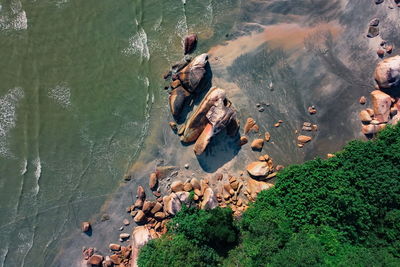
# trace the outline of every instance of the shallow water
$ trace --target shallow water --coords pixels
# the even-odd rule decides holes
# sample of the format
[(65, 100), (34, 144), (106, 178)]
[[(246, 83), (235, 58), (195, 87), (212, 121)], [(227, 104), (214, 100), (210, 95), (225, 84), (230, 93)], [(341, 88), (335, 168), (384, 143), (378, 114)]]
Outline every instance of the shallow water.
[[(233, 140), (227, 140), (223, 134), (215, 138), (203, 157), (195, 158), (191, 146), (183, 146), (168, 127), (169, 114), (162, 73), (172, 64), (182, 58), (181, 40), (187, 33), (196, 32), (201, 40), (195, 54), (209, 52), (214, 85), (224, 88), (238, 113), (242, 125), (249, 115), (256, 119), (262, 131), (270, 131), (273, 143), (267, 144), (262, 153), (269, 153), (278, 165), (295, 163), (336, 151), (351, 139), (361, 138), (357, 116), (359, 109), (358, 98), (373, 90), (372, 70), (378, 60), (375, 55), (377, 41), (364, 38), (368, 19), (378, 15), (382, 20), (382, 37), (399, 47), (395, 22), (399, 16), (399, 10), (388, 10), (387, 4), (376, 7), (372, 2), (365, 6), (365, 0), (339, 1), (278, 0), (262, 1), (213, 0), (205, 1), (152, 0), (140, 1), (75, 0), (37, 1), (0, 0), (0, 213), (0, 266), (74, 266), (81, 260), (81, 246), (95, 246), (105, 254), (108, 242), (116, 242), (119, 227), (138, 183), (145, 183), (148, 173), (157, 165), (183, 165), (190, 162), (190, 169), (181, 175), (211, 175), (216, 171), (228, 172), (244, 170), (245, 164), (259, 157), (246, 146), (238, 150)], [(305, 120), (320, 125), (313, 141), (301, 150), (296, 147), (296, 133)], [(91, 220), (95, 230), (91, 237), (80, 233), (80, 222), (84, 220)], [(118, 186), (128, 169), (134, 178), (123, 187)], [(312, 117), (306, 113), (308, 105), (316, 105), (319, 113)], [(254, 105), (259, 102), (271, 103), (261, 114)], [(112, 220), (101, 222), (102, 213), (110, 214)], [(280, 118), (285, 122), (278, 128), (271, 127)]]

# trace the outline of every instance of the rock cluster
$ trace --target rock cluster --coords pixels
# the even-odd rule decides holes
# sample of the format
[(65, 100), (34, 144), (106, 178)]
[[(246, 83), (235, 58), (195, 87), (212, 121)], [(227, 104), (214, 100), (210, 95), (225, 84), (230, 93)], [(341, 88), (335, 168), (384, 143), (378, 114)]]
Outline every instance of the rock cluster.
[(400, 85), (400, 56), (393, 56), (395, 57), (388, 58), (378, 63), (374, 73), (374, 77), (377, 84), (377, 90), (372, 91), (370, 95), (372, 107), (360, 111), (359, 118), (362, 123), (362, 133), (370, 137), (386, 127), (387, 124), (396, 124), (400, 119), (400, 99), (398, 90)]
[(246, 168), (247, 172), (253, 177), (257, 179), (262, 180), (270, 179), (276, 176), (276, 172), (274, 169), (274, 165), (272, 159), (269, 155), (265, 154), (267, 155), (260, 156), (258, 161), (255, 161), (248, 164)]

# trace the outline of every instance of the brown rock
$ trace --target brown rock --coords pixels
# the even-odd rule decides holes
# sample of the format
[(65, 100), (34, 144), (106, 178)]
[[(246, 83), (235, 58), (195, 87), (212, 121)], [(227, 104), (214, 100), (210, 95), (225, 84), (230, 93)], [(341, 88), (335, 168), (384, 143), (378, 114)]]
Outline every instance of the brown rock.
[(83, 256), (85, 260), (88, 260), (94, 253), (94, 248), (88, 247), (90, 248), (85, 248), (83, 251)]
[(124, 225), (127, 226), (131, 223), (129, 221), (128, 219), (124, 219), (123, 222)]
[(217, 207), (218, 206), (218, 202), (214, 193), (212, 189), (210, 188), (206, 188), (206, 189), (204, 192), (203, 200), (201, 204), (201, 208), (204, 209), (213, 209)]
[(368, 99), (364, 96), (362, 96), (361, 98), (360, 96), (359, 103), (362, 105), (366, 104), (367, 100)]
[(154, 172), (150, 174), (149, 179), (149, 186), (151, 190), (155, 190), (157, 186), (158, 181), (157, 176), (155, 172)]
[(195, 178), (192, 178), (190, 182), (193, 188), (196, 189), (200, 190), (201, 188), (200, 182)]
[(192, 93), (194, 92), (198, 93), (204, 89), (205, 79), (204, 79), (206, 72), (206, 66), (208, 62), (208, 54), (201, 54), (193, 59), (190, 63), (177, 74), (177, 77), (180, 81), (183, 87), (187, 90)]
[(169, 196), (165, 196), (163, 199), (164, 207), (164, 211), (169, 214), (171, 215), (175, 215), (181, 208), (181, 203), (178, 197), (175, 193), (171, 193)]
[(175, 81), (171, 82), (170, 86), (172, 86), (170, 87), (174, 89), (180, 86), (181, 84), (179, 80), (173, 80)]
[(119, 251), (121, 249), (121, 245), (112, 243), (109, 245), (110, 250), (115, 251)]
[(137, 199), (134, 204), (134, 207), (140, 209), (143, 207), (144, 201), (141, 199)]
[(275, 122), (274, 127), (279, 127), (280, 125), (280, 123), (276, 123)]
[(189, 192), (193, 189), (193, 185), (192, 187), (191, 183), (185, 183), (183, 189), (184, 191)]
[(296, 145), (300, 148), (303, 148), (305, 146), (302, 144), (298, 144)]
[(134, 216), (134, 221), (137, 223), (141, 223), (145, 221), (146, 219), (145, 214), (142, 210), (138, 210), (138, 211), (135, 217)]
[(154, 206), (155, 206), (156, 202), (150, 201), (145, 201), (142, 208), (142, 211), (145, 213), (149, 212)]
[(116, 254), (113, 255), (112, 256), (111, 254), (110, 259), (113, 263), (113, 264), (117, 265), (121, 264), (121, 258)]
[(383, 49), (378, 49), (376, 53), (377, 53), (378, 57), (382, 58), (383, 56), (384, 58), (385, 52)]
[(188, 99), (190, 95), (191, 94), (187, 91), (181, 86), (178, 87), (172, 90), (169, 96), (169, 104), (172, 115), (176, 117), (179, 116), (183, 108), (185, 103)]
[(233, 190), (237, 190), (239, 186), (239, 182), (237, 181), (235, 181), (230, 184)]
[(146, 197), (144, 188), (140, 185), (139, 185), (137, 189), (137, 198), (140, 199), (144, 200), (145, 198)]
[(178, 128), (176, 123), (174, 122), (169, 122), (169, 125), (173, 132), (176, 133), (178, 132)]
[(255, 139), (251, 144), (251, 148), (254, 150), (262, 150), (264, 144), (264, 140), (262, 139)]
[(239, 145), (242, 146), (248, 143), (248, 138), (245, 136), (241, 136), (240, 139)]
[(308, 136), (303, 135), (299, 135), (301, 136), (298, 136), (297, 140), (301, 143), (303, 143), (303, 144), (308, 142), (312, 140), (312, 138)]
[(391, 103), (392, 105), (391, 97), (383, 92), (379, 90), (374, 90), (376, 91), (371, 92), (371, 95), (374, 113), (374, 119), (378, 120), (380, 122), (389, 122)]
[(311, 114), (312, 115), (317, 113), (317, 111), (315, 107), (314, 106), (310, 106), (309, 108), (308, 106), (308, 110), (309, 114)]
[(154, 218), (158, 220), (163, 220), (166, 216), (164, 212), (157, 212), (156, 214), (155, 212)]
[(103, 256), (97, 254), (93, 254), (95, 255), (92, 255), (89, 259), (87, 263), (91, 265), (92, 266), (101, 266), (102, 263), (104, 258)]
[(82, 232), (86, 232), (85, 233), (89, 231), (90, 231), (91, 227), (91, 226), (90, 222), (89, 222), (85, 221), (87, 222), (82, 222), (81, 227)]
[(215, 174), (215, 178), (217, 181), (221, 181), (223, 178), (223, 174), (221, 173), (217, 173)]
[(369, 108), (366, 109), (366, 110), (371, 117), (375, 116), (374, 115), (374, 113), (373, 109)]
[(332, 158), (336, 156), (333, 154), (328, 153), (327, 156), (327, 158)]
[(265, 135), (265, 141), (268, 142), (270, 141), (271, 136), (269, 132), (266, 132)]
[(284, 167), (283, 165), (277, 165), (276, 167), (276, 171), (279, 171), (285, 168)]
[(387, 45), (385, 48), (387, 53), (390, 54), (391, 54), (393, 50), (393, 46), (391, 45)]
[(171, 185), (171, 190), (172, 192), (176, 192), (183, 191), (183, 183), (180, 181), (174, 181)]
[(378, 125), (370, 124), (368, 125), (362, 125), (362, 133), (366, 135), (374, 134), (378, 133), (378, 132), (386, 127), (386, 124), (380, 124)]
[(372, 120), (371, 116), (370, 116), (368, 112), (369, 111), (363, 110), (359, 113), (359, 117), (362, 122), (371, 122)]
[(203, 193), (202, 195), (201, 190), (198, 189), (194, 189), (195, 196), (196, 194), (197, 196), (202, 197)]
[(244, 128), (244, 133), (246, 134), (251, 131), (256, 132), (256, 134), (259, 130), (259, 128), (256, 123), (254, 119), (250, 117), (246, 120), (246, 122)]
[(151, 210), (150, 213), (153, 214), (154, 214), (162, 210), (163, 207), (161, 203), (157, 202), (156, 202), (154, 206)]
[(184, 42), (184, 54), (190, 54), (196, 48), (197, 42), (197, 35), (195, 34), (191, 34), (187, 36), (186, 35)]
[(400, 56), (395, 56), (393, 57), (389, 57), (378, 63), (374, 73), (374, 77), (377, 84), (381, 89), (390, 89), (396, 87), (400, 84)]
[(267, 163), (265, 162), (253, 162), (249, 164), (248, 164), (246, 168), (246, 169), (250, 175), (257, 177), (266, 176), (269, 172), (270, 169), (269, 168)]

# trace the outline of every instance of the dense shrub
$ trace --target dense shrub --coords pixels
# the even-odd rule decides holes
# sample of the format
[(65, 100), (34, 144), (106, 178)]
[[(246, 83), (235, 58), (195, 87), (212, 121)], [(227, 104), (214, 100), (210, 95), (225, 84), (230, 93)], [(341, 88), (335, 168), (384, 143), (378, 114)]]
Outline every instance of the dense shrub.
[[(400, 266), (400, 125), (393, 127), (389, 127), (380, 133), (378, 138), (367, 142), (353, 141), (334, 157), (326, 160), (317, 159), (289, 167), (279, 173), (275, 187), (258, 195), (257, 200), (243, 215), (239, 223), (239, 244), (225, 255), (220, 253), (224, 258), (216, 259), (215, 265), (233, 266)], [(236, 230), (229, 210), (218, 209), (214, 211), (187, 210), (177, 215), (170, 230), (177, 236), (182, 235), (193, 244), (218, 250), (220, 244), (234, 244), (236, 240)]]

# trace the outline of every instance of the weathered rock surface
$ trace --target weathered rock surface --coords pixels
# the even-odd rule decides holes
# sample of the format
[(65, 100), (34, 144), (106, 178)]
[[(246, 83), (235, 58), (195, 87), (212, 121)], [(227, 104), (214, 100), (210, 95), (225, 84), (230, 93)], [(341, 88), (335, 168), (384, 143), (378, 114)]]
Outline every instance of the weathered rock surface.
[(374, 113), (374, 117), (377, 121), (382, 122), (389, 122), (391, 103), (392, 105), (391, 98), (388, 94), (387, 94), (379, 90), (374, 90), (376, 91), (371, 92), (371, 95)]
[(204, 80), (206, 72), (206, 66), (208, 62), (208, 55), (204, 53), (196, 57), (184, 68), (177, 74), (177, 76), (181, 83), (183, 87), (187, 90), (192, 93), (196, 92), (197, 93), (203, 90), (204, 84)]
[(297, 140), (301, 143), (303, 143), (303, 144), (308, 142), (312, 140), (312, 138), (308, 136), (303, 135), (299, 135), (301, 136), (298, 136)]
[(139, 249), (143, 246), (149, 241), (151, 240), (151, 236), (149, 230), (144, 226), (138, 226), (133, 230), (132, 237), (132, 248), (131, 259), (132, 267), (137, 267), (137, 260), (139, 252)]
[(400, 84), (400, 56), (396, 56), (392, 57), (389, 57), (378, 63), (374, 73), (374, 77), (380, 89), (390, 89), (396, 87)]
[(187, 36), (186, 35), (184, 42), (184, 55), (189, 54), (194, 51), (195, 47), (196, 49), (197, 41), (197, 35), (195, 34), (191, 34)]
[(267, 163), (266, 162), (262, 162), (258, 161), (257, 162), (253, 162), (247, 165), (246, 169), (250, 175), (257, 177), (265, 176), (268, 174), (270, 169)]

